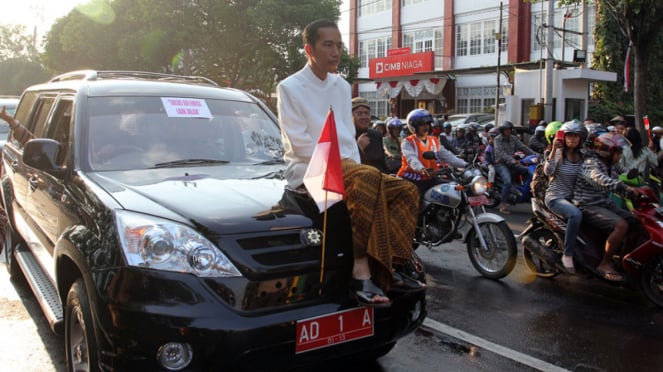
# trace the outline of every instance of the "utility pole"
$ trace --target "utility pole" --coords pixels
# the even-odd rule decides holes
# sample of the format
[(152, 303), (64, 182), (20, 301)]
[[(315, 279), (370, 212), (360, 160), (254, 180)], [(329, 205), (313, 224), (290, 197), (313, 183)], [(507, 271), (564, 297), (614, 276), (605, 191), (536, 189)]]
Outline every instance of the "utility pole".
[(504, 3), (500, 2), (499, 25), (498, 32), (494, 35), (497, 42), (497, 61), (496, 86), (495, 109), (495, 125), (498, 126), (500, 125), (499, 120), (499, 102), (500, 92), (500, 74), (501, 56), (502, 22), (503, 8), (503, 4)]
[(554, 59), (553, 55), (554, 43), (554, 0), (548, 0), (548, 18), (547, 31), (546, 46), (547, 50), (546, 69), (546, 87), (544, 107), (544, 118), (547, 122), (551, 122), (553, 117), (553, 63)]

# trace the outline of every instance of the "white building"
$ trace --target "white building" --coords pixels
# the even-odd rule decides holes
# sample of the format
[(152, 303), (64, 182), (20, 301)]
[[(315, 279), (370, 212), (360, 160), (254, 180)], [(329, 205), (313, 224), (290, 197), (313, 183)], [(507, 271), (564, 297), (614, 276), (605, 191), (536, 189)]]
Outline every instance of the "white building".
[[(595, 17), (594, 5), (557, 7), (557, 2), (553, 0), (554, 15), (553, 42), (548, 44), (548, 2), (530, 3), (519, 0), (360, 0), (350, 0), (350, 53), (360, 58), (359, 78), (354, 93), (370, 100), (374, 114), (381, 117), (396, 115), (403, 117), (413, 108), (426, 108), (434, 114), (480, 112), (494, 110), (496, 100), (506, 104), (504, 113), (499, 114), (499, 122), (508, 119), (518, 125), (539, 122), (548, 108), (553, 120), (585, 119), (588, 110), (589, 82), (599, 80), (616, 81), (616, 74), (589, 70), (587, 65), (594, 50), (592, 34)], [(559, 69), (546, 69), (547, 47), (552, 49), (552, 57)], [(544, 105), (548, 84), (552, 87), (552, 102), (547, 109)], [(582, 63), (579, 57), (586, 53), (586, 62)]]

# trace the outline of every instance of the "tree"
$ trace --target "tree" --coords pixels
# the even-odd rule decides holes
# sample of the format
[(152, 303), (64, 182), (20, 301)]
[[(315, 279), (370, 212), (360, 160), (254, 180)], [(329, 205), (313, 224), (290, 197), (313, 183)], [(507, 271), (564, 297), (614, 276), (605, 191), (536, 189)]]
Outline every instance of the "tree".
[[(644, 144), (649, 141), (641, 118), (648, 113), (647, 93), (648, 65), (652, 51), (653, 41), (659, 38), (663, 24), (663, 1), (659, 0), (596, 0), (597, 8), (597, 14), (608, 14), (613, 18), (618, 28), (626, 38), (631, 46), (631, 54), (633, 70), (633, 101), (636, 127), (643, 136)], [(562, 3), (579, 3), (581, 0), (563, 0)]]
[(35, 47), (34, 37), (29, 34), (24, 26), (0, 25), (0, 94), (15, 95), (20, 95), (24, 89), (33, 84), (45, 81), (49, 75), (41, 65), (39, 55)]
[[(305, 62), (300, 32), (307, 23), (318, 18), (338, 19), (341, 0), (253, 0), (231, 1), (193, 0), (94, 0), (98, 2), (107, 1), (114, 18), (111, 23), (100, 23), (77, 10), (60, 19), (48, 33), (43, 62), (53, 70), (60, 72), (84, 68), (107, 69), (134, 69), (206, 76), (223, 85), (269, 94), (277, 82), (301, 68)], [(347, 56), (344, 72), (349, 79), (356, 74), (356, 65)]]

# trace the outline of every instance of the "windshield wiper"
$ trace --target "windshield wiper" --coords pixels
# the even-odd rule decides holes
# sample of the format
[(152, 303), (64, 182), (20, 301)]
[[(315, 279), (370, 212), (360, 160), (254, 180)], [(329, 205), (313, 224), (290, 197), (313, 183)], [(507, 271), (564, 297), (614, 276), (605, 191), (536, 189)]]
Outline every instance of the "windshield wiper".
[(158, 163), (153, 166), (153, 168), (161, 168), (175, 166), (203, 165), (206, 164), (226, 164), (230, 162), (226, 160), (211, 159), (197, 158), (191, 159), (184, 159), (166, 162)]
[(261, 162), (253, 164), (254, 165), (268, 165), (285, 164), (285, 161), (281, 158), (275, 158)]

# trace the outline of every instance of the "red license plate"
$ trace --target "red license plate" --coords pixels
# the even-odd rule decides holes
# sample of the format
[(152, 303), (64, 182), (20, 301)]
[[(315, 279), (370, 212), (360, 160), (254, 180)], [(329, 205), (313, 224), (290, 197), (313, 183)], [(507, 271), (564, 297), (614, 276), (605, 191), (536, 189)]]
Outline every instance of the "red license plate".
[(481, 195), (477, 196), (468, 196), (468, 201), (470, 205), (474, 207), (475, 206), (484, 205), (488, 204), (488, 198), (484, 195)]
[(296, 342), (296, 354), (301, 353), (371, 336), (374, 334), (374, 321), (373, 308), (367, 307), (359, 307), (322, 316), (297, 321)]

